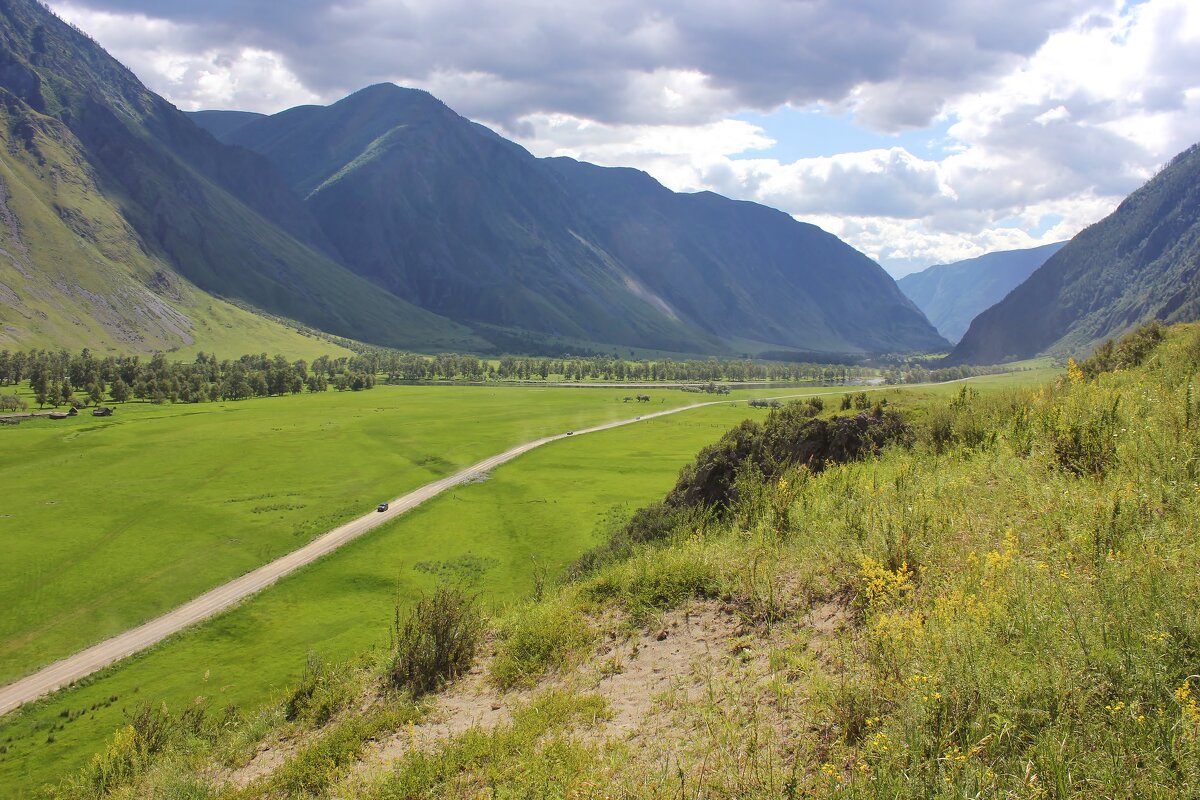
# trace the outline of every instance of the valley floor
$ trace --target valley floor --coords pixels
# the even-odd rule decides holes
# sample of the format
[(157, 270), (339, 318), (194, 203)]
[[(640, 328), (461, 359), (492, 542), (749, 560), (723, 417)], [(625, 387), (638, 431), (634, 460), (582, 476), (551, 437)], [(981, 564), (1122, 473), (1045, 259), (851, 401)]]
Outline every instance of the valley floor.
[[(356, 546), (317, 571), (306, 570), (244, 608), (84, 686), (7, 720), (0, 731), (10, 742), (8, 754), (0, 754), (0, 770), (9, 776), (5, 782), (18, 787), (35, 785), (86, 759), (102, 735), (148, 698), (172, 696), (175, 709), (180, 697), (216, 692), (221, 702), (258, 703), (265, 696), (246, 682), (252, 673), (276, 685), (291, 680), (310, 642), (325, 641), (322, 652), (340, 658), (377, 640), (389, 599), (397, 588), (396, 576), (412, 570), (412, 562), (440, 564), (428, 577), (489, 575), (483, 586), (496, 601), (529, 587), (531, 554), (539, 554), (545, 567), (555, 570), (615, 523), (602, 522), (613, 503), (646, 502), (666, 487), (683, 459), (748, 413), (725, 404), (659, 421), (647, 421), (645, 429), (598, 434), (591, 453), (579, 451), (584, 442), (565, 450), (555, 448), (522, 459), (522, 473), (538, 475), (543, 484), (512, 493), (511, 481), (493, 480), (468, 488), (497, 496), (478, 505), (478, 515), (457, 496), (440, 500), (432, 517), (423, 511), (370, 547)], [(496, 535), (522, 545), (511, 556), (501, 555), (502, 567), (492, 560)], [(958, 389), (950, 386), (921, 390), (891, 390), (893, 399), (919, 398), (922, 390), (941, 397)], [(449, 552), (438, 531), (476, 531)], [(980, 379), (980, 389), (1003, 385), (1004, 375)], [(347, 620), (353, 616), (355, 634), (348, 637)], [(368, 606), (356, 607), (368, 594), (372, 597)], [(388, 550), (403, 540), (401, 554)], [(252, 653), (271, 653), (267, 662)], [(568, 451), (579, 456), (562, 463)], [(668, 443), (665, 453), (650, 451)], [(58, 708), (74, 709), (58, 717)], [(495, 509), (508, 509), (497, 520)], [(366, 570), (379, 574), (367, 580)]]

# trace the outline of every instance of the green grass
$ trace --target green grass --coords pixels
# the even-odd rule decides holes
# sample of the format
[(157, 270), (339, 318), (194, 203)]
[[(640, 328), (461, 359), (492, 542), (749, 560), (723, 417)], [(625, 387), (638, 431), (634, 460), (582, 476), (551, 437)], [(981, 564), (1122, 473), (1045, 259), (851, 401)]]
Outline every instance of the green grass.
[[(219, 703), (256, 704), (300, 674), (310, 649), (335, 660), (384, 642), (395, 590), (409, 598), (444, 581), (465, 581), (494, 607), (530, 591), (535, 570), (556, 571), (602, 539), (612, 527), (639, 506), (662, 495), (693, 454), (743, 418), (766, 413), (725, 403), (541, 448), (497, 470), (491, 480), (456, 489), (298, 573), (236, 609), (67, 692), (4, 719), (0, 739), (15, 738), (0, 760), (0, 781), (24, 788), (52, 779), (83, 760), (138, 704), (166, 699), (175, 707), (202, 694)], [(493, 439), (518, 397), (523, 413), (558, 415), (560, 429), (583, 426), (583, 417), (629, 417), (639, 407), (616, 402), (621, 390), (546, 390), (481, 388), (383, 387), (361, 395), (314, 396), (330, 415), (306, 414), (303, 449), (332, 448), (319, 434), (333, 416), (339, 423), (332, 450), (344, 450), (365, 469), (392, 479), (399, 472), (393, 447), (376, 439), (414, 434), (411, 423), (400, 427), (375, 409), (406, 398), (412, 409), (428, 405), (430, 419), (419, 441), (457, 441), (459, 450), (470, 450), (460, 420), (467, 408)], [(298, 424), (291, 409), (303, 406), (303, 398), (259, 400), (211, 410), (218, 423), (206, 428), (226, 446), (237, 437), (227, 421), (240, 409), (249, 416), (235, 428), (241, 436), (273, 419)], [(118, 412), (135, 431), (131, 416), (144, 414), (148, 430), (160, 426), (195, 447), (195, 417), (183, 417), (207, 407), (130, 406)], [(958, 391), (953, 385), (891, 389), (875, 394), (908, 404)], [(311, 513), (308, 508), (245, 514), (241, 523), (272, 514), (296, 524)], [(210, 500), (208, 507), (287, 505), (282, 499), (262, 498), (235, 504)], [(706, 395), (662, 392), (673, 404), (703, 401)], [(243, 482), (262, 478), (246, 469), (229, 478), (244, 484), (238, 498), (250, 495)], [(990, 376), (980, 389), (1003, 388), (1003, 376)], [(67, 722), (62, 709), (83, 710), (101, 706)], [(533, 438), (539, 424), (531, 422), (515, 439)], [(368, 505), (382, 495), (369, 488), (359, 501)], [(43, 441), (60, 441), (64, 430), (41, 423), (54, 436)], [(199, 569), (183, 551), (179, 570)], [(332, 467), (315, 461), (299, 464), (300, 470)], [(461, 414), (451, 414), (446, 403), (461, 402)], [(844, 391), (825, 389), (835, 401)], [(489, 454), (504, 447), (493, 441)]]
[[(1030, 388), (1012, 375), (935, 387), (909, 387), (876, 394), (912, 411), (913, 443), (805, 478), (784, 528), (758, 508), (786, 485), (752, 485), (728, 521), (636, 552), (534, 602), (507, 603), (533, 586), (531, 551), (551, 570), (600, 537), (645, 497), (659, 498), (673, 477), (662, 442), (678, 443), (679, 461), (751, 410), (720, 405), (543, 448), (497, 470), (491, 480), (462, 488), (312, 566), (240, 608), (74, 690), (20, 713), (0, 726), (0, 779), (15, 797), (81, 763), (124, 719), (118, 708), (167, 697), (175, 711), (205, 695), (211, 708), (264, 695), (229, 679), (231, 667), (262, 677), (301, 673), (303, 644), (333, 659), (365, 651), (354, 663), (380, 662), (395, 572), (405, 594), (445, 578), (461, 579), (502, 608), (493, 622), (502, 639), (492, 679), (526, 685), (548, 666), (586, 656), (591, 629), (609, 620), (675, 606), (694, 596), (721, 597), (752, 625), (745, 638), (765, 654), (766, 680), (743, 681), (740, 662), (721, 647), (705, 670), (704, 690), (685, 703), (670, 700), (670, 726), (632, 746), (573, 738), (569, 730), (602, 721), (605, 710), (586, 695), (547, 695), (496, 730), (470, 732), (403, 759), (362, 794), (341, 782), (372, 718), (340, 717), (272, 782), (340, 796), (451, 797), (485, 789), (499, 796), (550, 796), (600, 786), (615, 796), (668, 797), (789, 796), (874, 798), (1194, 796), (1200, 785), (1200, 634), (1194, 610), (1200, 587), (1194, 532), (1200, 494), (1200, 401), (1193, 387), (1200, 364), (1200, 326), (1176, 330), (1143, 368)], [(134, 787), (190, 786), (207, 796), (206, 755), (244, 746), (251, 733), (235, 727), (233, 738), (157, 760)], [(845, 629), (817, 635), (806, 622), (811, 605), (843, 607)], [(1088, 475), (1071, 468), (1079, 453), (1098, 455)], [(247, 730), (261, 737), (277, 705)]]
[[(549, 433), (634, 415), (634, 407), (616, 401), (620, 393), (603, 391), (454, 387), (380, 387), (366, 393), (331, 393), (187, 406), (122, 405), (112, 419), (35, 420), (1, 431), (0, 485), (10, 488), (0, 520), (6, 567), (0, 577), (0, 606), (9, 610), (0, 620), (0, 681), (6, 681), (148, 618), (286, 552), (378, 503), (516, 444)], [(695, 402), (696, 396), (664, 391), (656, 394), (655, 409)]]
[[(314, 395), (188, 406), (123, 405), (112, 419), (35, 420), (0, 432), (5, 437), (0, 482), (19, 488), (0, 514), (0, 536), (10, 568), (0, 575), (0, 604), (12, 610), (0, 620), (0, 681), (7, 681), (127, 628), (296, 547), (333, 526), (403, 492), (516, 444), (547, 433), (705, 400), (707, 396), (665, 390), (651, 393), (657, 401), (644, 406), (617, 402), (622, 390), (563, 390), (487, 387), (380, 387), (370, 392)], [(895, 397), (916, 397), (952, 387), (896, 390)], [(1007, 376), (990, 376), (978, 385), (1001, 385)], [(694, 444), (687, 437), (679, 441), (685, 455)]]
[[(56, 777), (68, 765), (78, 765), (137, 704), (167, 699), (174, 707), (199, 695), (211, 695), (221, 703), (255, 704), (299, 675), (310, 649), (335, 660), (384, 642), (396, 590), (407, 599), (446, 580), (464, 580), (493, 606), (529, 591), (536, 567), (556, 572), (605, 535), (611, 526), (670, 487), (680, 466), (699, 448), (748, 415), (744, 405), (723, 404), (546, 446), (498, 469), (492, 479), (453, 490), (290, 577), (235, 610), (196, 628), (74, 690), (5, 719), (0, 727), (0, 742), (14, 735), (9, 753), (0, 757), (0, 782), (30, 785)], [(616, 407), (620, 417), (633, 413), (627, 405), (612, 402), (608, 392), (560, 390), (552, 401), (560, 414), (598, 414), (576, 402)], [(46, 745), (47, 727), (63, 726), (62, 708), (86, 709), (115, 695), (119, 701), (70, 722)], [(396, 394), (451, 395), (455, 389), (405, 389)], [(480, 395), (472, 404), (475, 415), (485, 414), (484, 390), (463, 389)], [(454, 439), (445, 429), (428, 433)], [(185, 561), (179, 570), (201, 568)]]
[[(1200, 513), (1200, 405), (1193, 386), (1200, 371), (1200, 325), (1176, 329), (1142, 367), (1012, 393), (930, 397), (915, 419), (914, 446), (894, 446), (875, 459), (832, 467), (810, 477), (790, 500), (791, 523), (782, 531), (747, 504), (723, 524), (650, 548), (497, 621), (501, 633), (525, 626), (523, 640), (547, 639), (573, 617), (594, 623), (646, 604), (647, 588), (682, 582), (686, 588), (654, 600), (668, 608), (698, 594), (718, 597), (758, 623), (749, 634), (754, 649), (768, 652), (765, 680), (744, 680), (741, 668), (710, 659), (703, 690), (675, 706), (661, 737), (642, 735), (631, 748), (617, 743), (563, 762), (554, 783), (565, 795), (601, 784), (613, 797), (976, 798), (1196, 797), (1200, 791), (1200, 628), (1196, 611), (1200, 582), (1194, 523)], [(464, 767), (420, 796), (455, 797), (457, 787), (486, 784), (493, 796), (521, 796), (527, 775), (543, 773), (542, 743), (530, 741), (505, 754), (502, 771)], [(821, 634), (807, 617), (812, 607), (841, 609), (845, 629)], [(536, 654), (543, 664), (582, 655), (579, 637), (558, 637), (558, 652)], [(460, 742), (451, 740), (420, 757), (427, 763), (459, 763)], [(401, 762), (379, 796), (405, 796), (410, 758)], [(1096, 451), (1104, 456), (1081, 475), (1072, 456)], [(769, 497), (788, 488), (774, 482), (756, 488)]]

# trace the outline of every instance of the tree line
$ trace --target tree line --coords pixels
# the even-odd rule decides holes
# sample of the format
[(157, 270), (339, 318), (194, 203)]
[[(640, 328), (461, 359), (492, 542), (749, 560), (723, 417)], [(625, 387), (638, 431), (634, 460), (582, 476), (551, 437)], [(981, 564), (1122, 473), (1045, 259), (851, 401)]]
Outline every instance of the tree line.
[(1017, 370), (1010, 366), (1000, 365), (990, 366), (958, 365), (950, 367), (940, 367), (930, 368), (920, 363), (912, 363), (901, 366), (886, 367), (882, 371), (885, 384), (893, 385), (927, 383), (938, 383), (986, 375), (1012, 372)]
[(633, 360), (607, 356), (568, 358), (520, 357), (506, 356), (492, 362), (468, 355), (445, 354), (428, 356), (367, 348), (361, 350), (360, 356), (374, 364), (378, 372), (391, 382), (411, 381), (462, 380), (474, 382), (504, 380), (583, 382), (588, 381), (638, 382), (734, 382), (763, 381), (786, 382), (818, 381), (843, 384), (874, 372), (860, 367), (836, 364), (761, 362), (745, 359), (715, 359), (677, 360), (673, 359)]
[(290, 361), (282, 355), (244, 355), (234, 360), (218, 360), (215, 355), (199, 352), (191, 362), (169, 361), (161, 352), (144, 361), (140, 356), (95, 356), (86, 348), (76, 355), (64, 350), (0, 351), (0, 386), (28, 381), (39, 407), (68, 405), (83, 406), (110, 401), (119, 403), (133, 399), (157, 403), (196, 403), (323, 391), (330, 389), (358, 391), (373, 388), (377, 376), (370, 361), (359, 356), (333, 358), (323, 355), (309, 363), (303, 360)]
[(192, 403), (335, 390), (357, 391), (372, 388), (378, 378), (392, 383), (438, 381), (544, 381), (683, 382), (702, 383), (707, 391), (720, 393), (728, 390), (717, 382), (757, 381), (846, 383), (865, 377), (871, 370), (847, 365), (711, 359), (682, 360), (664, 359), (636, 361), (604, 356), (572, 358), (504, 357), (494, 362), (462, 354), (421, 355), (360, 346), (355, 355), (344, 357), (321, 356), (309, 362), (264, 353), (223, 360), (202, 351), (190, 361), (169, 360), (165, 352), (148, 357), (93, 354), (88, 348), (74, 354), (64, 350), (0, 351), (0, 386), (29, 381), (38, 406), (87, 405), (131, 400)]

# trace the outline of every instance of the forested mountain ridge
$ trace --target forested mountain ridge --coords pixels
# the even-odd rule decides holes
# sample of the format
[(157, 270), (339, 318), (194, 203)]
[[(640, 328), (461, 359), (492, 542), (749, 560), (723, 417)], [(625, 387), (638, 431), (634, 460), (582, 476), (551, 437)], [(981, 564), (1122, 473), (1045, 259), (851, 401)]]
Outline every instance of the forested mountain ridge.
[(138, 81), (136, 77), (92, 41), (33, 0), (6, 0), (0, 7), (0, 157), (3, 208), (0, 240), (7, 256), (0, 259), (0, 341), (17, 345), (84, 345), (129, 350), (169, 349), (199, 341), (214, 346), (234, 335), (282, 343), (296, 335), (273, 322), (217, 299), (228, 298), (332, 333), (399, 346), (469, 347), (481, 344), (468, 331), (384, 293), (340, 266), (320, 227), (265, 159), (248, 151), (223, 145)]
[(974, 317), (1001, 300), (1067, 243), (1060, 242), (1034, 248), (995, 252), (953, 263), (934, 265), (920, 272), (907, 275), (897, 280), (898, 286), (925, 314), (942, 335), (952, 342), (959, 342)]
[(489, 129), (465, 119), (423, 91), (382, 84), (366, 88), (330, 106), (302, 106), (240, 126), (222, 138), (267, 156), (312, 212), (347, 265), (379, 285), (422, 306), (487, 332), (490, 327), (697, 353), (770, 347), (832, 353), (941, 349), (947, 345), (878, 265), (831, 235), (775, 210), (710, 194), (676, 194), (637, 170), (603, 168), (566, 159), (539, 159)]
[(1103, 340), (1153, 318), (1172, 323), (1200, 318), (1200, 168), (1200, 144), (1178, 155), (1149, 182), (1129, 196), (1111, 215), (1084, 230), (999, 303), (978, 316), (951, 355), (952, 362), (995, 363), (1002, 360), (1024, 358), (1041, 353), (1082, 354)]

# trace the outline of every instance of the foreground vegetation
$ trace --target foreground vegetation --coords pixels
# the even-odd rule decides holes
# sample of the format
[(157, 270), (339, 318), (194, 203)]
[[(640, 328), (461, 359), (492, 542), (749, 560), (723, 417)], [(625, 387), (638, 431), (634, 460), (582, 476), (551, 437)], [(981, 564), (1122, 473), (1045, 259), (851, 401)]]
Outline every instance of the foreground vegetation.
[[(1054, 385), (1004, 394), (960, 393), (904, 415), (903, 429), (854, 458), (804, 466), (762, 460), (756, 470), (734, 469), (723, 485), (738, 487), (721, 513), (700, 514), (580, 572), (576, 580), (502, 612), (491, 623), (495, 645), (485, 667), (494, 686), (530, 687), (505, 722), (428, 741), (367, 774), (354, 766), (389, 731), (419, 730), (431, 706), (387, 685), (388, 653), (338, 668), (315, 666), (291, 697), (318, 698), (249, 714), (177, 713), (135, 718), (85, 770), (59, 787), (60, 796), (357, 796), (788, 797), (1180, 797), (1200, 792), (1200, 617), (1200, 565), (1193, 534), (1200, 498), (1200, 407), (1192, 384), (1200, 367), (1200, 328), (1186, 325), (1156, 344), (1153, 334), (1117, 347), (1103, 364), (1080, 363)], [(566, 686), (561, 678), (599, 658), (608, 637), (655, 631), (669, 616), (711, 600), (741, 620), (736, 636), (715, 649), (692, 676), (700, 690), (657, 697), (637, 731), (615, 736), (604, 727), (615, 711), (595, 690)], [(279, 735), (300, 737), (283, 762), (243, 787), (222, 783), (229, 767), (253, 759), (254, 742)], [(769, 438), (787, 431), (805, 441), (813, 420), (782, 421), (783, 409), (757, 430), (737, 433), (753, 452), (775, 453)], [(673, 496), (698, 484), (708, 457), (683, 474)]]
[[(110, 418), (80, 417), (65, 421), (25, 420), (20, 426), (0, 428), (5, 455), (0, 461), (0, 482), (7, 490), (0, 521), (5, 567), (0, 573), (0, 636), (0, 681), (5, 682), (135, 624), (299, 546), (323, 532), (409, 490), (529, 439), (634, 415), (619, 391), (576, 391), (567, 389), (381, 386), (370, 392), (325, 393), (191, 405), (125, 404)], [(666, 391), (652, 393), (654, 410), (689, 404), (696, 398)]]
[[(116, 726), (145, 703), (178, 709), (202, 695), (217, 710), (230, 703), (253, 708), (299, 677), (310, 652), (339, 662), (367, 649), (386, 646), (388, 622), (397, 596), (411, 600), (447, 581), (480, 593), (482, 607), (489, 610), (531, 591), (537, 576), (556, 575), (587, 549), (597, 544), (637, 507), (664, 492), (697, 449), (743, 419), (746, 407), (722, 404), (542, 447), (496, 470), (488, 481), (463, 486), (424, 505), (286, 579), (232, 611), (177, 636), (157, 648), (33, 706), (0, 719), (0, 785), (18, 789), (49, 781), (85, 762)], [(454, 395), (455, 390), (380, 388), (373, 395), (427, 393), (431, 398)], [(605, 393), (606, 402), (628, 417), (630, 410)], [(559, 390), (560, 402), (583, 393)], [(475, 409), (488, 410), (479, 389)]]

